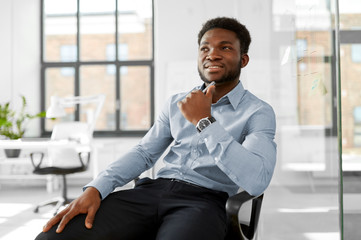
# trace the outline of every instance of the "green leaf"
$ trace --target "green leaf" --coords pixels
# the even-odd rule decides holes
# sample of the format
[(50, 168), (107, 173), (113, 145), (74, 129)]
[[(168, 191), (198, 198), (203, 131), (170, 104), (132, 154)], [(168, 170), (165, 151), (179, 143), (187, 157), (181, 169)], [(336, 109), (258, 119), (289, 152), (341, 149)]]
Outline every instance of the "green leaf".
[(30, 114), (25, 112), (27, 106), (27, 102), (25, 96), (21, 96), (22, 100), (22, 105), (20, 111), (18, 112), (10, 108), (10, 101), (4, 104), (0, 104), (0, 134), (10, 139), (16, 139), (21, 138), (24, 134), (26, 130), (24, 126), (24, 123), (29, 120), (36, 118), (41, 118), (47, 116), (45, 111), (40, 112), (36, 114)]

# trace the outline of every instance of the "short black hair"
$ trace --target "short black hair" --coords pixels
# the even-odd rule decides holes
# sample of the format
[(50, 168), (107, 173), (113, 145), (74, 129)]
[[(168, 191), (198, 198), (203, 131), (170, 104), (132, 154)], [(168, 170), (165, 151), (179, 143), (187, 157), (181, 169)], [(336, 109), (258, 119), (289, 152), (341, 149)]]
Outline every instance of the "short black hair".
[(240, 42), (241, 53), (248, 53), (250, 42), (251, 44), (251, 39), (250, 34), (247, 28), (237, 20), (235, 18), (223, 17), (216, 17), (218, 18), (211, 19), (204, 23), (202, 28), (198, 34), (198, 46), (200, 43), (201, 39), (206, 32), (215, 28), (219, 28), (229, 30), (235, 33)]

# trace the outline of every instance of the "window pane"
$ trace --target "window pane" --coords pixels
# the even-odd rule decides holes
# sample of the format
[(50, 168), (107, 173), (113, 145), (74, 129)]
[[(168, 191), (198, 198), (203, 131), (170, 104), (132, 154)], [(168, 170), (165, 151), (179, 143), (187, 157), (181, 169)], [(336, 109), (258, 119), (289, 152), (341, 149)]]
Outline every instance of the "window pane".
[[(116, 48), (115, 44), (107, 44), (106, 49), (106, 60), (110, 61), (114, 61), (116, 58)], [(118, 56), (119, 60), (128, 60), (128, 45), (126, 44), (118, 44)]]
[(109, 60), (106, 55), (107, 51), (107, 45), (111, 44), (115, 45), (115, 0), (105, 0), (101, 1), (91, 0), (81, 0), (80, 4), (80, 57), (81, 61)]
[[(48, 109), (50, 106), (50, 100), (51, 96), (63, 97), (74, 96), (75, 69), (70, 67), (65, 68), (50, 68), (46, 69), (45, 74), (45, 105), (46, 103), (45, 109)], [(55, 123), (63, 121), (67, 121), (74, 120), (74, 114), (75, 108), (71, 107), (65, 109), (67, 115), (62, 118), (58, 118), (55, 120), (45, 119), (45, 131), (51, 131)]]
[[(115, 115), (116, 109), (115, 102), (116, 104), (115, 96), (116, 92), (115, 81), (115, 75), (111, 74), (108, 74), (108, 69), (115, 66), (111, 65), (90, 65), (88, 66), (82, 66), (80, 69), (80, 96), (87, 96), (101, 94), (105, 94), (106, 98), (103, 107), (99, 116), (96, 123), (95, 130), (101, 130), (99, 131), (110, 130), (116, 130), (116, 122)], [(86, 121), (86, 117), (87, 111), (93, 108), (94, 110), (94, 105), (91, 104), (87, 105), (82, 105), (80, 112), (80, 121)]]
[(121, 121), (120, 126), (121, 130), (145, 130), (149, 129), (150, 125), (150, 110), (151, 112), (150, 105), (151, 107), (150, 98), (150, 68), (147, 66), (136, 66), (138, 67), (130, 66), (120, 68), (121, 80), (121, 101), (121, 113), (120, 117)]
[(72, 62), (76, 61), (76, 53), (77, 49), (76, 45), (62, 45), (60, 48), (60, 58), (62, 62)]
[[(118, 24), (119, 44), (128, 46), (129, 56), (128, 55), (129, 60), (136, 60), (143, 59), (147, 60), (152, 58), (152, 0), (118, 0)], [(119, 55), (119, 60), (121, 60), (122, 55)]]
[[(76, 60), (76, 35), (77, 30), (76, 17), (77, 5), (76, 0), (66, 0), (62, 1), (50, 0), (44, 0), (44, 61), (72, 61)], [(62, 50), (62, 46), (75, 46), (75, 51), (72, 52), (71, 58), (62, 59), (62, 55), (64, 50)]]
[(353, 44), (351, 47), (351, 58), (354, 63), (361, 63), (361, 44)]

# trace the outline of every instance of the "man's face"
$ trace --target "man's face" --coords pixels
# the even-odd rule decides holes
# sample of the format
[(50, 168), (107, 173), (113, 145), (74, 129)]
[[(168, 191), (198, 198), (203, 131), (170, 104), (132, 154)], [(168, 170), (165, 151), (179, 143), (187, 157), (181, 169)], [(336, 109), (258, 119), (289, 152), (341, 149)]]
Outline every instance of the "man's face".
[(239, 80), (242, 65), (242, 60), (240, 48), (240, 43), (235, 33), (229, 30), (219, 28), (215, 28), (206, 32), (201, 39), (198, 54), (198, 71), (201, 78), (204, 82), (209, 83), (213, 81), (217, 83), (223, 83), (237, 81)]

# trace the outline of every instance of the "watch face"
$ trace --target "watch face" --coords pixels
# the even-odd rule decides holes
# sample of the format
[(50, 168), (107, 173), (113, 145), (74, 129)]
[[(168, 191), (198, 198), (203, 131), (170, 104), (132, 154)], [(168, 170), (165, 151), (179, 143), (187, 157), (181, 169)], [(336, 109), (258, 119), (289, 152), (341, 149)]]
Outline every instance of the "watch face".
[(212, 123), (207, 119), (203, 119), (199, 122), (199, 126), (200, 130), (203, 130), (204, 129)]
[(198, 122), (196, 127), (199, 132), (200, 132), (204, 129), (210, 125), (214, 122), (216, 121), (213, 117), (207, 118), (209, 117), (201, 119), (200, 118), (199, 122)]

